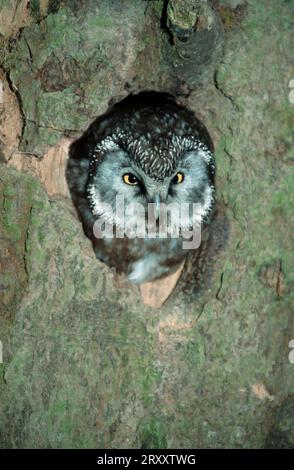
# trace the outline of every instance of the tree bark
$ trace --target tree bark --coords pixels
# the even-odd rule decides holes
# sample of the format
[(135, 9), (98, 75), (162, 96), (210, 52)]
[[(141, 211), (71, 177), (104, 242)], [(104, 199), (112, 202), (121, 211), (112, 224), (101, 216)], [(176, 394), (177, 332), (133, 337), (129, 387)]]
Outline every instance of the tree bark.
[[(292, 30), (293, 4), (287, 1), (259, 0), (169, 1), (169, 6), (161, 0), (151, 1), (3, 1), (0, 16), (2, 73), (0, 195), (0, 338), (3, 348), (0, 383), (0, 447), (164, 448), (293, 447), (293, 365), (289, 359), (289, 342), (293, 337), (293, 198), (292, 149), (293, 105), (289, 96), (293, 45)], [(173, 294), (159, 310), (143, 305), (138, 287), (123, 284), (107, 266), (96, 260), (89, 240), (85, 236), (65, 190), (47, 190), (56, 186), (54, 171), (43, 172), (38, 165), (60, 152), (60, 142), (77, 137), (112, 102), (146, 88), (173, 93), (181, 103), (191, 108), (210, 130), (216, 149), (218, 211), (208, 238), (197, 255), (200, 260), (195, 271), (191, 257)], [(193, 13), (183, 17), (182, 5)]]

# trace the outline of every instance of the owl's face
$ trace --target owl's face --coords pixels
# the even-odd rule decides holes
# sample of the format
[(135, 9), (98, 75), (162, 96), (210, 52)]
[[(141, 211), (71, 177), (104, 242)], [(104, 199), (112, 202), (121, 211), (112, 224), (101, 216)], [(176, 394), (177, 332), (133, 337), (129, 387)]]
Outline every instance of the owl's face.
[[(151, 202), (156, 218), (160, 213), (161, 203), (169, 206), (173, 204), (180, 205), (184, 203), (198, 204), (198, 222), (208, 217), (213, 205), (213, 197), (214, 189), (208, 167), (211, 162), (212, 156), (208, 149), (201, 145), (192, 142), (187, 147), (187, 139), (181, 146), (181, 140), (176, 139), (177, 149), (165, 147), (152, 149), (151, 144), (147, 142), (142, 152), (145, 156), (144, 164), (140, 165), (140, 160), (135, 153), (138, 146), (135, 141), (128, 149), (123, 149), (108, 137), (106, 143), (100, 145), (100, 159), (92, 159), (90, 167), (90, 174), (87, 186), (87, 196), (89, 204), (94, 215), (110, 221), (114, 214), (113, 222), (116, 226), (127, 225), (133, 226), (144, 214), (138, 210), (138, 203), (145, 208), (145, 215), (148, 213), (147, 207)], [(165, 177), (155, 170), (148, 172), (145, 170), (165, 160), (171, 162)], [(116, 211), (117, 195), (124, 199), (124, 213)], [(191, 225), (191, 220), (181, 221), (187, 226)], [(168, 152), (173, 153), (173, 158), (168, 159)], [(146, 166), (146, 160), (148, 163), (148, 151), (150, 164)], [(105, 150), (101, 155), (101, 149)]]

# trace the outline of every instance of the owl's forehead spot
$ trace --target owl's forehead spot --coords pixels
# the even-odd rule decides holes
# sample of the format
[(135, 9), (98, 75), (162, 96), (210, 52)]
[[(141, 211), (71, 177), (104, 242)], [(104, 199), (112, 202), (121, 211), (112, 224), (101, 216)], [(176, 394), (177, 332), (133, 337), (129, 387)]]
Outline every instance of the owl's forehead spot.
[(168, 135), (165, 134), (160, 137), (149, 132), (139, 133), (138, 131), (131, 134), (123, 131), (119, 128), (116, 128), (115, 132), (109, 135), (96, 145), (94, 152), (96, 159), (102, 158), (104, 153), (114, 150), (122, 150), (128, 153), (137, 165), (148, 175), (155, 179), (161, 180), (172, 175), (176, 169), (180, 159), (185, 151), (197, 150), (197, 152), (207, 165), (211, 164), (213, 157), (211, 153), (208, 149), (196, 136), (190, 135), (183, 136), (170, 131)]
[(168, 176), (171, 176), (177, 165), (180, 155), (179, 149), (176, 148), (171, 139), (156, 139), (150, 134), (145, 134), (129, 143), (128, 150), (138, 166), (142, 168), (146, 174), (156, 179), (162, 179)]

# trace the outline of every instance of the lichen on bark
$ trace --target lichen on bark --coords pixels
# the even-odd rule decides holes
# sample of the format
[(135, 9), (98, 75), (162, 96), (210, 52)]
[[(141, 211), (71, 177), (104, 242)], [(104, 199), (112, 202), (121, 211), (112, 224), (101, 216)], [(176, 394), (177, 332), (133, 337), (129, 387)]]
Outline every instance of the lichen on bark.
[[(5, 56), (1, 62), (19, 101), (25, 121), (20, 150), (43, 156), (48, 147), (64, 136), (81, 132), (98, 115), (105, 111), (109, 100), (121, 98), (130, 92), (151, 88), (175, 93), (180, 101), (191, 108), (210, 130), (216, 146), (218, 212), (211, 250), (198, 288), (185, 293), (180, 284), (162, 308), (154, 309), (143, 305), (137, 287), (123, 285), (114, 272), (96, 259), (67, 198), (48, 195), (37, 180), (4, 164), (0, 166), (1, 313), (0, 330), (4, 359), (0, 379), (0, 447), (166, 448), (293, 447), (293, 366), (288, 359), (290, 339), (294, 338), (293, 323), (293, 200), (292, 149), (293, 106), (289, 99), (293, 4), (286, 1), (263, 0), (259, 1), (216, 0), (208, 4), (223, 23), (225, 38), (224, 57), (216, 62), (216, 70), (193, 88), (182, 82), (166, 56), (166, 47), (173, 48), (161, 19), (164, 2), (125, 1), (122, 10), (116, 1), (82, 2), (62, 1), (51, 11), (34, 1), (34, 14), (25, 19), (19, 15), (20, 31), (15, 25), (3, 35)], [(6, 8), (14, 9), (16, 2), (4, 2)]]

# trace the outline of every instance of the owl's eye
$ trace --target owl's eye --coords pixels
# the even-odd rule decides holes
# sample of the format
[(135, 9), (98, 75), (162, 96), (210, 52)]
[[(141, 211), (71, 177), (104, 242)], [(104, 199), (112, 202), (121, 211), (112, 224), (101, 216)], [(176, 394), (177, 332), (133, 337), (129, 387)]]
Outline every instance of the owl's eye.
[(128, 174), (124, 174), (123, 177), (122, 176), (124, 182), (129, 185), (137, 185), (139, 184), (139, 180), (136, 176), (131, 173), (126, 173)]
[(183, 182), (184, 178), (184, 174), (180, 172), (178, 172), (174, 177), (172, 180), (172, 183), (175, 184), (179, 184)]

